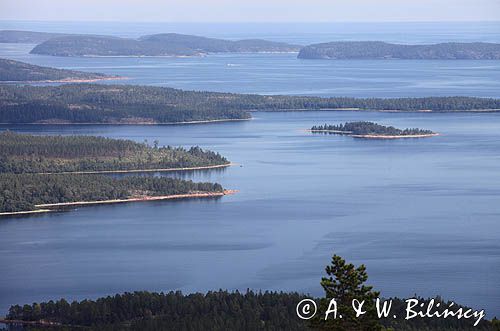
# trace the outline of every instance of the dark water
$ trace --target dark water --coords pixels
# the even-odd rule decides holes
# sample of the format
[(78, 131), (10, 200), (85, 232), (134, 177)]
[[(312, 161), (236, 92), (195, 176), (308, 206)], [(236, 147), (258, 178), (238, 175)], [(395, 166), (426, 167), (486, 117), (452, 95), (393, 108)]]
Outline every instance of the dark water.
[[(239, 165), (222, 171), (198, 172), (182, 175), (187, 178), (220, 182), (228, 188), (241, 190), (238, 194), (215, 200), (198, 200), (142, 203), (82, 208), (72, 212), (30, 217), (3, 219), (0, 223), (0, 252), (2, 267), (0, 275), (0, 311), (12, 304), (67, 297), (73, 299), (141, 289), (162, 290), (204, 291), (217, 288), (295, 290), (321, 295), (319, 280), (330, 257), (334, 252), (357, 264), (367, 264), (371, 283), (385, 296), (440, 295), (479, 308), (485, 308), (489, 315), (499, 315), (500, 291), (500, 174), (500, 114), (395, 114), (340, 112), (296, 113), (256, 113), (253, 121), (199, 125), (171, 126), (2, 126), (16, 131), (43, 134), (90, 134), (141, 141), (158, 139), (163, 144), (190, 146), (197, 144), (220, 152)], [(312, 135), (301, 130), (314, 124), (359, 119), (376, 121), (401, 127), (422, 127), (443, 133), (440, 137), (391, 141), (361, 140), (338, 136)]]

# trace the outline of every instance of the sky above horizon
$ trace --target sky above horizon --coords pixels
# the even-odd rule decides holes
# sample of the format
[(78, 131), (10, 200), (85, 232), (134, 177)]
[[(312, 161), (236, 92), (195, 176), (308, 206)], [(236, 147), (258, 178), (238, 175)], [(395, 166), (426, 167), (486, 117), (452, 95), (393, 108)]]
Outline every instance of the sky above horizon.
[(500, 21), (500, 0), (331, 0), (212, 0), (208, 1), (198, 0), (141, 0), (0, 0), (0, 20), (78, 21), (181, 22), (344, 22), (348, 21), (357, 22), (431, 21)]

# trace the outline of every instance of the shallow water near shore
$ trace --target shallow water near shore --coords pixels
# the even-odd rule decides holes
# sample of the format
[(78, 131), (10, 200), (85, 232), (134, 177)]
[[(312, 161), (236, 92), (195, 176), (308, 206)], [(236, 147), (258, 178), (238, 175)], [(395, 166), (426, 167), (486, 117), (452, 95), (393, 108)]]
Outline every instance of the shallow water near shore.
[[(135, 290), (169, 291), (178, 289), (188, 292), (220, 289), (256, 289), (293, 290), (322, 295), (319, 281), (332, 254), (337, 253), (356, 264), (366, 263), (370, 283), (385, 296), (438, 295), (485, 310), (489, 316), (499, 315), (500, 235), (500, 177), (498, 173), (500, 156), (500, 114), (359, 113), (350, 111), (336, 112), (255, 113), (253, 121), (171, 126), (4, 126), (0, 128), (39, 134), (84, 134), (152, 141), (158, 139), (163, 144), (188, 146), (197, 145), (220, 152), (238, 165), (224, 169), (166, 174), (199, 181), (216, 181), (239, 193), (214, 200), (189, 200), (86, 207), (67, 212), (0, 220), (0, 254), (3, 267), (0, 276), (0, 311), (4, 312), (12, 304), (61, 298), (78, 299)], [(315, 135), (304, 131), (313, 125), (363, 119), (400, 127), (418, 127), (439, 132), (440, 136), (421, 139), (386, 140), (366, 140), (334, 135)]]

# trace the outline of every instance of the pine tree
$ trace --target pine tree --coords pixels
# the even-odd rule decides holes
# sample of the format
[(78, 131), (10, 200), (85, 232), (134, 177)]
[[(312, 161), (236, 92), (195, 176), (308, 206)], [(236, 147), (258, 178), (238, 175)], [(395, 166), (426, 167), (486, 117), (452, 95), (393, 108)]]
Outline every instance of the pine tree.
[[(350, 331), (373, 331), (382, 330), (382, 326), (379, 322), (375, 305), (375, 299), (379, 296), (379, 292), (372, 290), (372, 286), (364, 285), (368, 278), (365, 265), (361, 265), (357, 268), (352, 264), (348, 263), (338, 255), (333, 255), (331, 264), (325, 268), (328, 277), (323, 277), (321, 281), (321, 285), (325, 291), (325, 298), (322, 298), (315, 319), (312, 319), (311, 328), (321, 330)], [(329, 306), (331, 299), (335, 299), (337, 303), (337, 317), (335, 320), (332, 313), (325, 322), (325, 313)], [(357, 317), (352, 305), (354, 298), (360, 302), (364, 301), (363, 310), (367, 313)]]

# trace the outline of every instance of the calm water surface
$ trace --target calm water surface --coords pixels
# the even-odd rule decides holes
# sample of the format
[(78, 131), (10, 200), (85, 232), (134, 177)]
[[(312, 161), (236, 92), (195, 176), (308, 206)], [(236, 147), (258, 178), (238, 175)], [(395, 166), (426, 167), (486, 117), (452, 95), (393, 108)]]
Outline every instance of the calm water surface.
[[(41, 134), (90, 134), (141, 141), (158, 139), (162, 144), (189, 146), (196, 145), (218, 151), (240, 165), (225, 170), (171, 174), (182, 178), (220, 182), (228, 188), (241, 190), (238, 194), (215, 200), (193, 200), (143, 203), (82, 208), (72, 212), (6, 219), (0, 221), (0, 312), (5, 312), (9, 305), (65, 297), (71, 299), (94, 297), (132, 290), (162, 290), (205, 291), (219, 288), (293, 290), (320, 295), (319, 281), (333, 252), (341, 255), (356, 264), (366, 263), (371, 282), (384, 296), (439, 295), (479, 308), (485, 308), (488, 314), (500, 316), (500, 114), (395, 114), (340, 112), (311, 112), (307, 113), (255, 113), (253, 121), (200, 125), (164, 126), (0, 126), (4, 129)], [(28, 54), (34, 45), (0, 44), (0, 56), (42, 65), (120, 75), (131, 78), (120, 82), (192, 89), (251, 93), (375, 97), (454, 95), (500, 97), (500, 61), (298, 61), (295, 54), (230, 54), (193, 58), (62, 58)], [(376, 25), (358, 24), (306, 25), (246, 25), (230, 26), (82, 23), (0, 22), (0, 28), (83, 33), (96, 33), (135, 37), (150, 33), (174, 31), (228, 38), (265, 38), (305, 44), (335, 40), (383, 40), (391, 42), (425, 43), (449, 41), (477, 41), (500, 42), (500, 23)], [(439, 131), (443, 136), (419, 140), (378, 141), (309, 134), (303, 130), (315, 124), (353, 120), (371, 120), (400, 127), (419, 127)]]
[[(174, 202), (156, 202), (81, 208), (72, 212), (7, 219), (0, 221), (0, 254), (3, 267), (0, 276), (0, 310), (5, 311), (10, 304), (60, 298), (83, 298), (134, 290), (163, 290), (204, 291), (217, 288), (295, 290), (321, 295), (319, 280), (331, 255), (336, 252), (354, 263), (367, 265), (371, 282), (384, 296), (439, 295), (479, 308), (485, 308), (490, 315), (500, 314), (500, 234), (500, 114), (396, 114), (341, 112), (255, 113), (252, 121), (201, 125), (167, 126), (4, 126), (0, 128), (40, 134), (89, 134), (140, 141), (157, 139), (163, 144), (188, 146), (197, 145), (218, 151), (240, 165), (221, 171), (188, 173), (176, 175), (197, 180), (218, 181), (228, 188), (241, 190), (238, 194), (215, 200), (190, 200)], [(443, 133), (440, 137), (391, 141), (363, 140), (337, 136), (312, 135), (302, 130), (314, 124), (362, 119), (403, 127), (422, 127)]]

